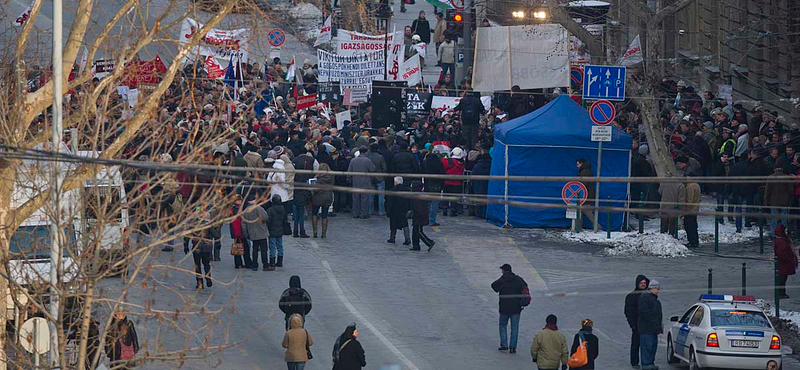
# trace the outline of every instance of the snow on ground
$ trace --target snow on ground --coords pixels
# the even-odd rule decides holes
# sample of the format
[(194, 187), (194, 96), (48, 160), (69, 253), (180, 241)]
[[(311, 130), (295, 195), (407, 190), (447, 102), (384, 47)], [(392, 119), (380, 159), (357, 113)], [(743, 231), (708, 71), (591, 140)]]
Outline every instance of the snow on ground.
[[(782, 319), (791, 321), (797, 328), (800, 328), (800, 312), (795, 311), (791, 311), (780, 309), (780, 318)], [(775, 316), (775, 308), (772, 302), (769, 302), (763, 299), (756, 299), (756, 305), (764, 311), (768, 316), (773, 317)]]
[(275, 5), (275, 9), (289, 15), (295, 28), (298, 32), (301, 40), (310, 42), (315, 40), (322, 25), (322, 11), (316, 6), (309, 3), (300, 3), (296, 4), (286, 3), (280, 3)]
[(676, 257), (682, 257), (691, 255), (691, 251), (677, 240), (666, 234), (650, 233), (639, 234), (636, 232), (612, 232), (610, 240), (605, 232), (597, 233), (589, 231), (585, 231), (580, 233), (568, 232), (561, 233), (561, 237), (570, 241), (596, 244), (608, 246), (601, 252), (610, 256), (621, 256), (638, 255), (655, 256), (667, 258)]

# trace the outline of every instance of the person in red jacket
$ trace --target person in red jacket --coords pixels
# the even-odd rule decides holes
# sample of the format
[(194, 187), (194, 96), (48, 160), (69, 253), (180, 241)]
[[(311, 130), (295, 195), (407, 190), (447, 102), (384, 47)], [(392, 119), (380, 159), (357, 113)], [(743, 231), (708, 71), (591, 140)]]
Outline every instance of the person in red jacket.
[[(230, 234), (234, 240), (234, 242), (242, 243), (244, 247), (244, 253), (242, 256), (236, 255), (234, 258), (235, 269), (246, 268), (251, 268), (252, 262), (250, 255), (250, 250), (248, 240), (244, 235), (241, 215), (238, 215), (230, 224)], [(241, 196), (238, 196), (230, 213), (231, 216), (241, 212), (242, 206), (242, 201)]]
[[(463, 176), (465, 167), (464, 161), (465, 153), (461, 148), (456, 147), (451, 152), (449, 158), (442, 158), (442, 162), (444, 166), (446, 175)], [(459, 196), (462, 192), (462, 185), (463, 181), (460, 178), (451, 180), (449, 179), (444, 181), (444, 191), (450, 196)], [(450, 216), (455, 216), (461, 213), (460, 204), (456, 201), (446, 201), (444, 204), (444, 208), (443, 215), (447, 215), (447, 210), (450, 209)]]
[(779, 285), (779, 290), (780, 298), (790, 298), (786, 293), (786, 283), (789, 275), (795, 275), (798, 261), (794, 251), (794, 247), (787, 235), (785, 226), (780, 222), (775, 229), (774, 249), (774, 253), (778, 263)]

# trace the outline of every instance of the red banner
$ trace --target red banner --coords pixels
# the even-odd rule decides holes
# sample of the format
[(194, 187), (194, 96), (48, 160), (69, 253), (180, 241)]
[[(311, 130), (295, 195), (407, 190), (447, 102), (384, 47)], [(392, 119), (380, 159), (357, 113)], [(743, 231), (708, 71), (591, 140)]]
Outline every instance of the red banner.
[(139, 84), (152, 85), (156, 85), (161, 82), (163, 73), (166, 73), (166, 67), (158, 55), (151, 61), (143, 61), (133, 62), (128, 65), (124, 76), (121, 85), (128, 86), (135, 89)]
[(316, 94), (312, 94), (304, 96), (298, 97), (297, 102), (297, 108), (298, 110), (312, 107), (316, 104), (317, 98), (317, 94), (315, 93)]

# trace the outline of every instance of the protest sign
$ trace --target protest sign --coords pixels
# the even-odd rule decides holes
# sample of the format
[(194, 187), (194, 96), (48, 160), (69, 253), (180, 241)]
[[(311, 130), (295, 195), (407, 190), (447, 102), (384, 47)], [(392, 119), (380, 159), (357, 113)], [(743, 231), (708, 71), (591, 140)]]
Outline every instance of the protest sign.
[(319, 82), (339, 82), (342, 89), (349, 87), (356, 88), (360, 91), (371, 92), (372, 81), (376, 79), (381, 79), (384, 72), (384, 67), (383, 50), (366, 54), (350, 56), (342, 56), (330, 53), (323, 50), (317, 50), (318, 58)]
[(205, 68), (209, 79), (223, 79), (225, 72), (224, 68), (218, 63), (214, 57), (210, 55), (206, 57), (205, 64)]
[(349, 109), (342, 112), (336, 114), (336, 121), (337, 129), (341, 131), (344, 126), (344, 122), (347, 121), (352, 121), (351, 118), (351, 114)]
[(422, 115), (427, 114), (426, 104), (430, 101), (431, 93), (422, 93), (414, 91), (406, 92), (406, 113), (409, 115)]
[(317, 100), (317, 94), (309, 94), (311, 95), (301, 96), (297, 98), (297, 103), (296, 107), (298, 110), (305, 109), (312, 107), (316, 104)]
[[(241, 62), (248, 62), (248, 51), (249, 29), (224, 30), (218, 29), (211, 29), (207, 34), (202, 36), (199, 43), (190, 54), (198, 54), (204, 56), (210, 55), (215, 57), (220, 64), (231, 59), (231, 55), (241, 59)], [(183, 43), (188, 42), (194, 35), (198, 31), (203, 27), (203, 24), (189, 18), (185, 18), (182, 22), (179, 41)]]

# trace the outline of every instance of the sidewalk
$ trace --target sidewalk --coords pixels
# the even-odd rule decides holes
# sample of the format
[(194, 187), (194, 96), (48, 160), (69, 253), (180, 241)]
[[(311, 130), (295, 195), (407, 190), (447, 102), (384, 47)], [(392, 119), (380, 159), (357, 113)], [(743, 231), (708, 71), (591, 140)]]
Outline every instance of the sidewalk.
[[(414, 20), (418, 18), (420, 11), (424, 11), (431, 28), (431, 38), (433, 38), (433, 33), (437, 20), (433, 6), (425, 0), (415, 0), (415, 4), (406, 4), (406, 12), (400, 12), (401, 0), (394, 0), (392, 7), (394, 12), (394, 16), (389, 25), (390, 32), (395, 26), (397, 31), (403, 31), (405, 26), (411, 26)], [(427, 52), (425, 58), (425, 65), (423, 68), (423, 78), (426, 85), (437, 85), (439, 75), (441, 72), (441, 68), (436, 66), (437, 60), (434, 41), (431, 39), (431, 44), (427, 48)]]

